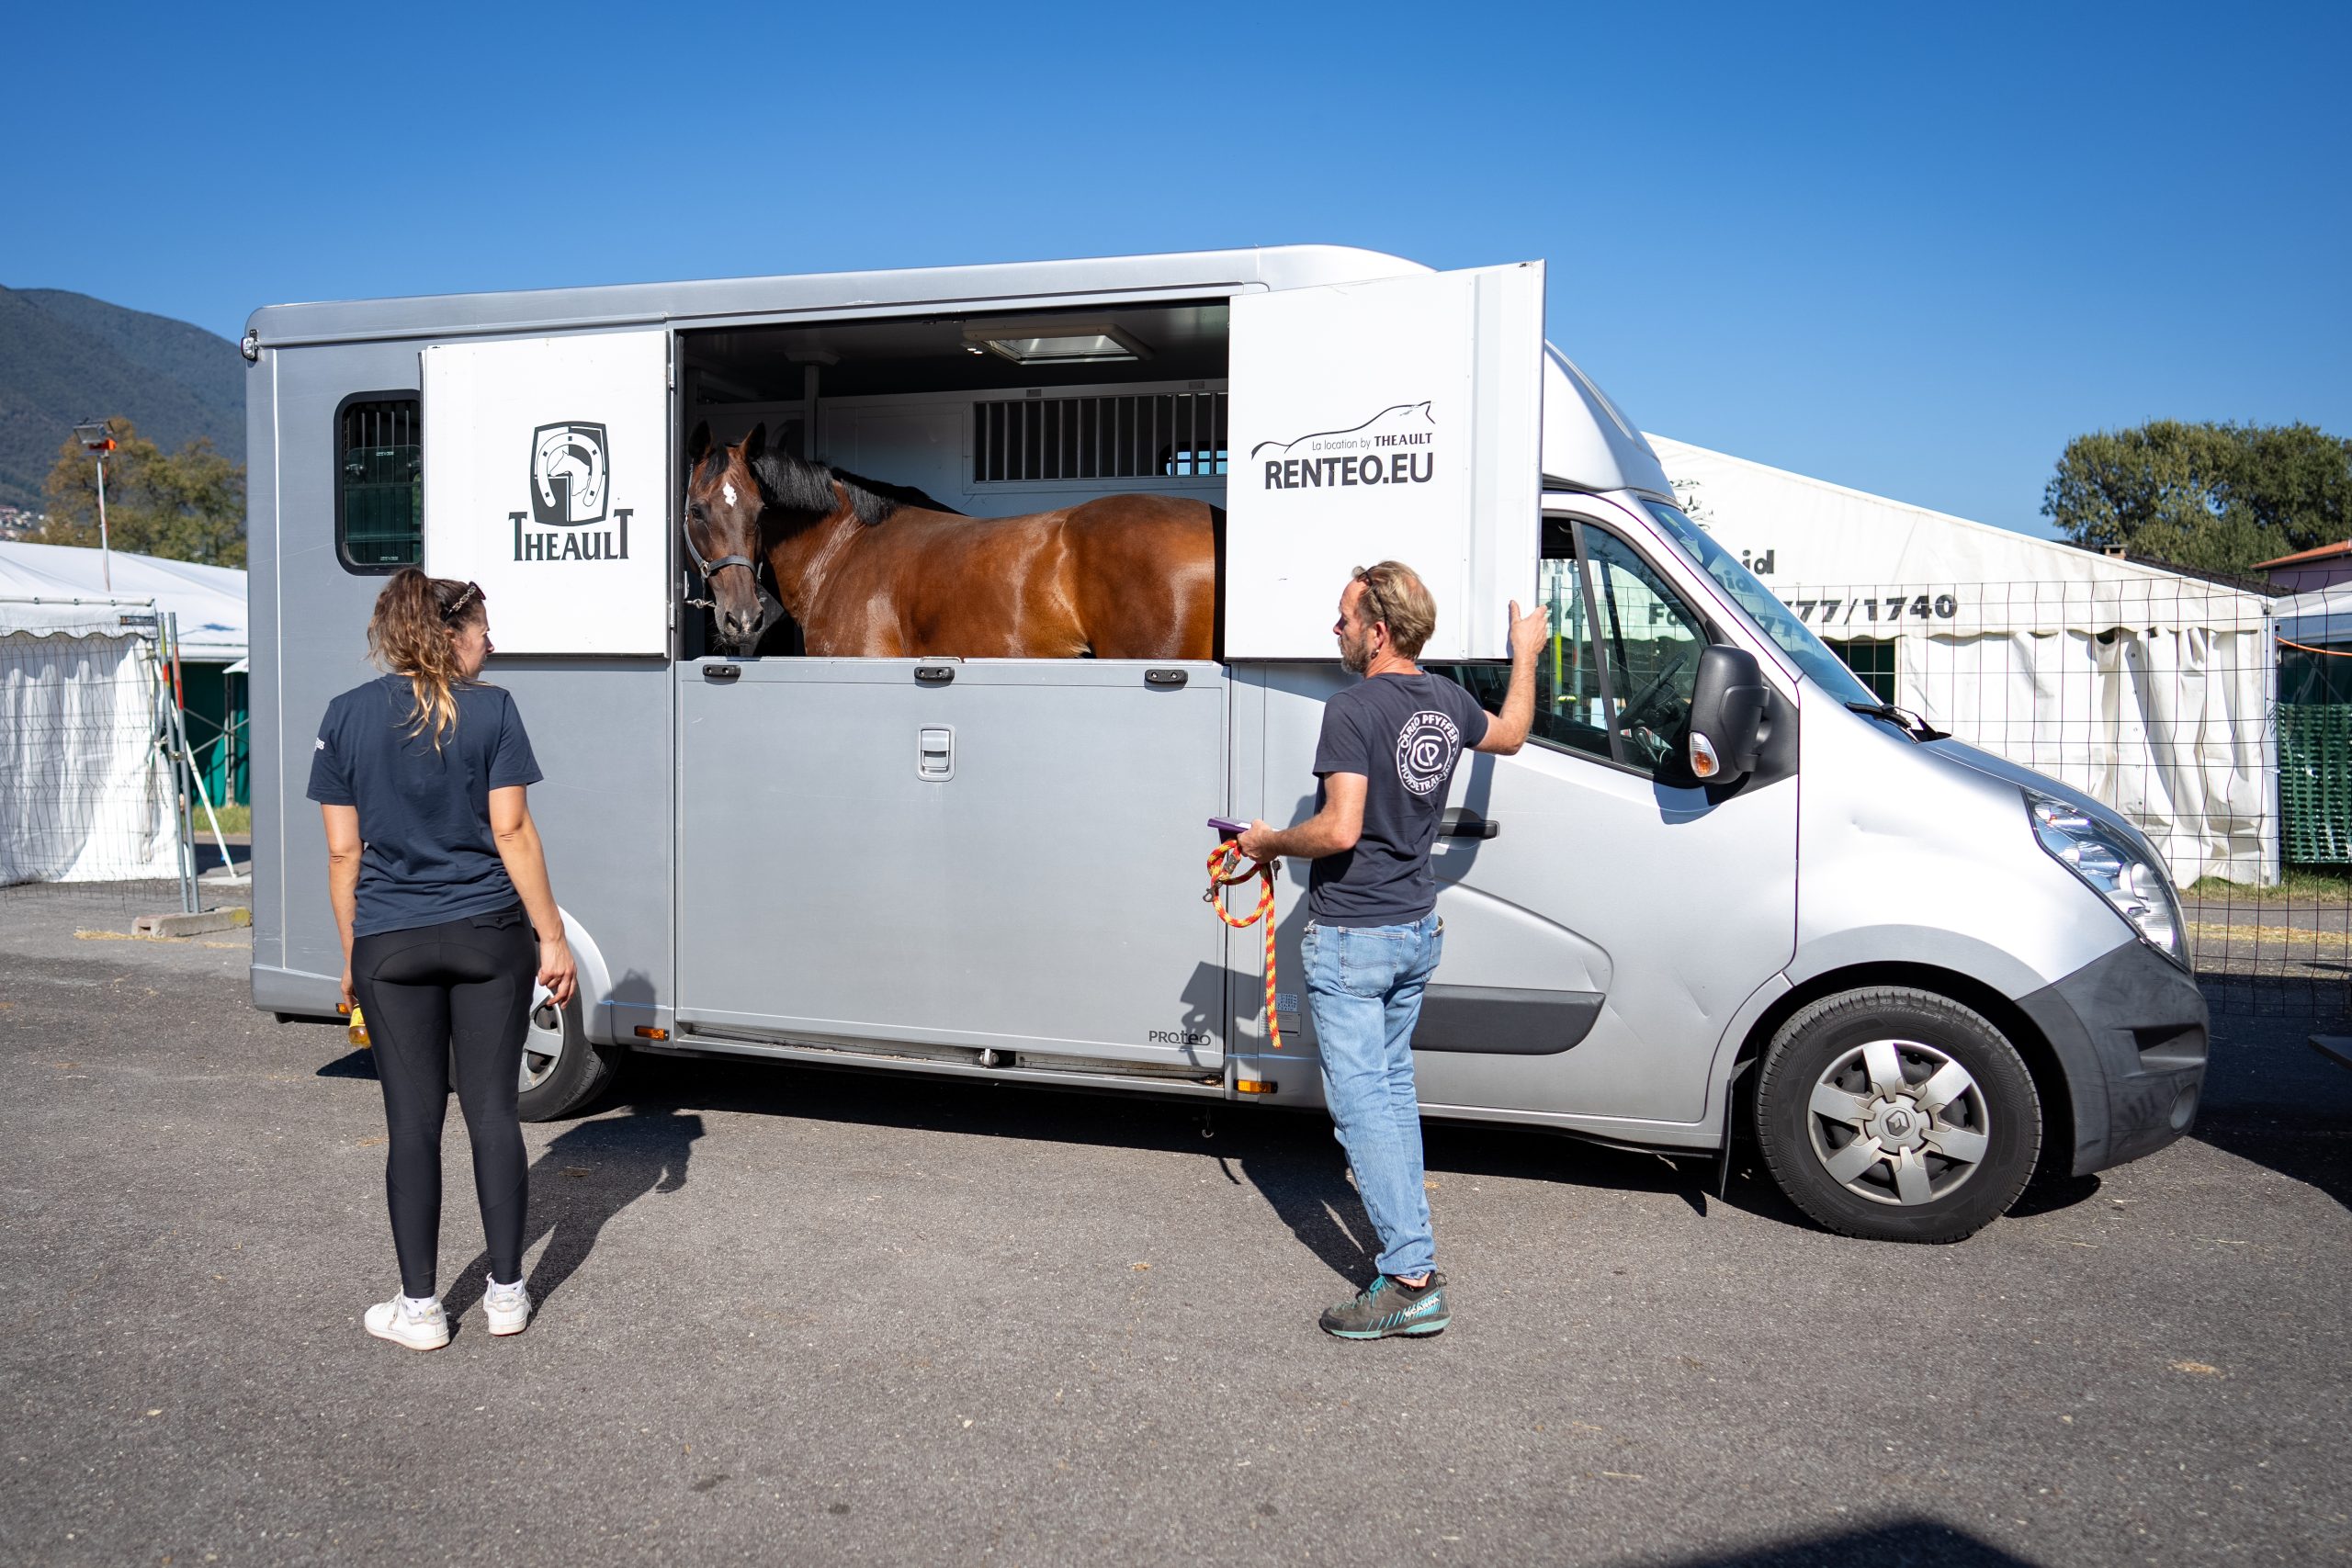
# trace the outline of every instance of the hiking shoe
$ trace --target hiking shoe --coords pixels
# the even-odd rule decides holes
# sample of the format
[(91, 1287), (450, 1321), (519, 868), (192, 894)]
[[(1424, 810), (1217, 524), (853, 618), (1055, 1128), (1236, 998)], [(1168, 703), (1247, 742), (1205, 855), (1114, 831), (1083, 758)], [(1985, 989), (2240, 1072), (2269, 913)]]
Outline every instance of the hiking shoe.
[(522, 1282), (509, 1284), (489, 1283), (482, 1302), (489, 1332), (494, 1336), (507, 1336), (522, 1332), (527, 1325), (533, 1310), (533, 1303)]
[(1450, 1324), (1450, 1311), (1444, 1294), (1446, 1277), (1433, 1272), (1426, 1285), (1417, 1291), (1385, 1274), (1375, 1278), (1374, 1281), (1350, 1302), (1324, 1311), (1318, 1325), (1328, 1334), (1345, 1338), (1372, 1339), (1395, 1336), (1424, 1336), (1442, 1332)]
[(397, 1294), (392, 1300), (368, 1306), (362, 1319), (368, 1333), (413, 1349), (429, 1351), (447, 1346), (451, 1336), (447, 1315), (438, 1298), (432, 1299), (422, 1308), (413, 1305), (410, 1298)]

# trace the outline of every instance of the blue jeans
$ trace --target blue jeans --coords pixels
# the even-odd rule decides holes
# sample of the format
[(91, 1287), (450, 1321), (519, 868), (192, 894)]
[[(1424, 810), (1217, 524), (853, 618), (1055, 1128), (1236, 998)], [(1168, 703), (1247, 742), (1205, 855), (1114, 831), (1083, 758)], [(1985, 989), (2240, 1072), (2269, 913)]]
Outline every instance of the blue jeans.
[(1383, 1247), (1375, 1266), (1387, 1276), (1415, 1277), (1434, 1268), (1434, 1242), (1424, 1185), (1422, 1136), (1410, 1043), (1425, 987), (1441, 961), (1443, 931), (1434, 912), (1413, 924), (1374, 927), (1326, 926), (1310, 920), (1304, 932), (1302, 953), (1327, 1101), (1364, 1206)]

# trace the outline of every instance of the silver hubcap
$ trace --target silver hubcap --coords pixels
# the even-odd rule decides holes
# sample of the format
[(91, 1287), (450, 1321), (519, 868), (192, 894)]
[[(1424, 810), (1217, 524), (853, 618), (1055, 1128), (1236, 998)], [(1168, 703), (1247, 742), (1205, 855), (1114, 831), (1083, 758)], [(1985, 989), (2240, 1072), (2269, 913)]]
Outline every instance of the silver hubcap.
[(560, 1062), (565, 1043), (564, 1020), (551, 1002), (545, 1002), (531, 1010), (520, 1068), (519, 1089), (525, 1092), (535, 1089), (548, 1080)]
[(1827, 1173), (1849, 1190), (1872, 1201), (1905, 1206), (1928, 1203), (1957, 1190), (1977, 1170), (1988, 1153), (1989, 1117), (1982, 1090), (1962, 1065), (1933, 1046), (1909, 1041), (1872, 1041), (1841, 1055), (1821, 1075), (1811, 1095), (1807, 1121), (1814, 1150)]

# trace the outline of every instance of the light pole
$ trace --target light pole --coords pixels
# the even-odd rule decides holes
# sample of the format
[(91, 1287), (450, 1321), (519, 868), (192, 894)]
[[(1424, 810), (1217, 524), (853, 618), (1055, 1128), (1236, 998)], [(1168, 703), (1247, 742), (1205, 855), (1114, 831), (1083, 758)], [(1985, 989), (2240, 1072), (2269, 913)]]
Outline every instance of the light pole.
[(107, 592), (111, 592), (110, 553), (106, 510), (104, 476), (107, 455), (117, 448), (107, 423), (100, 421), (75, 425), (74, 434), (85, 450), (94, 456), (96, 466), (96, 489), (98, 518), (101, 530), (102, 577)]

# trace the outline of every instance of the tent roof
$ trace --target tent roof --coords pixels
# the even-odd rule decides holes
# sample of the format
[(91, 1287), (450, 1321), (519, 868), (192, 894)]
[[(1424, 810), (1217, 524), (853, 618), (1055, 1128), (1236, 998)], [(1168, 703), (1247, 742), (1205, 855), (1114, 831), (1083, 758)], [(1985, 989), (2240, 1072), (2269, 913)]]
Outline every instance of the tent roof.
[[(1950, 630), (2102, 630), (2109, 626), (2260, 626), (2267, 601), (2260, 592), (1966, 519), (1653, 434), (1646, 437), (1697, 521), (1731, 552), (1746, 558), (1767, 587), (1803, 611), (1804, 602), (1848, 604), (1925, 594), (1933, 603), (1957, 601)], [(1872, 617), (1855, 616), (1845, 635), (1888, 636), (1895, 632)]]
[(243, 570), (116, 551), (111, 556), (111, 588), (107, 585), (100, 550), (74, 547), (0, 542), (0, 598), (39, 601), (42, 607), (153, 601), (157, 612), (176, 614), (183, 659), (193, 661), (232, 663), (247, 654), (246, 573)]

